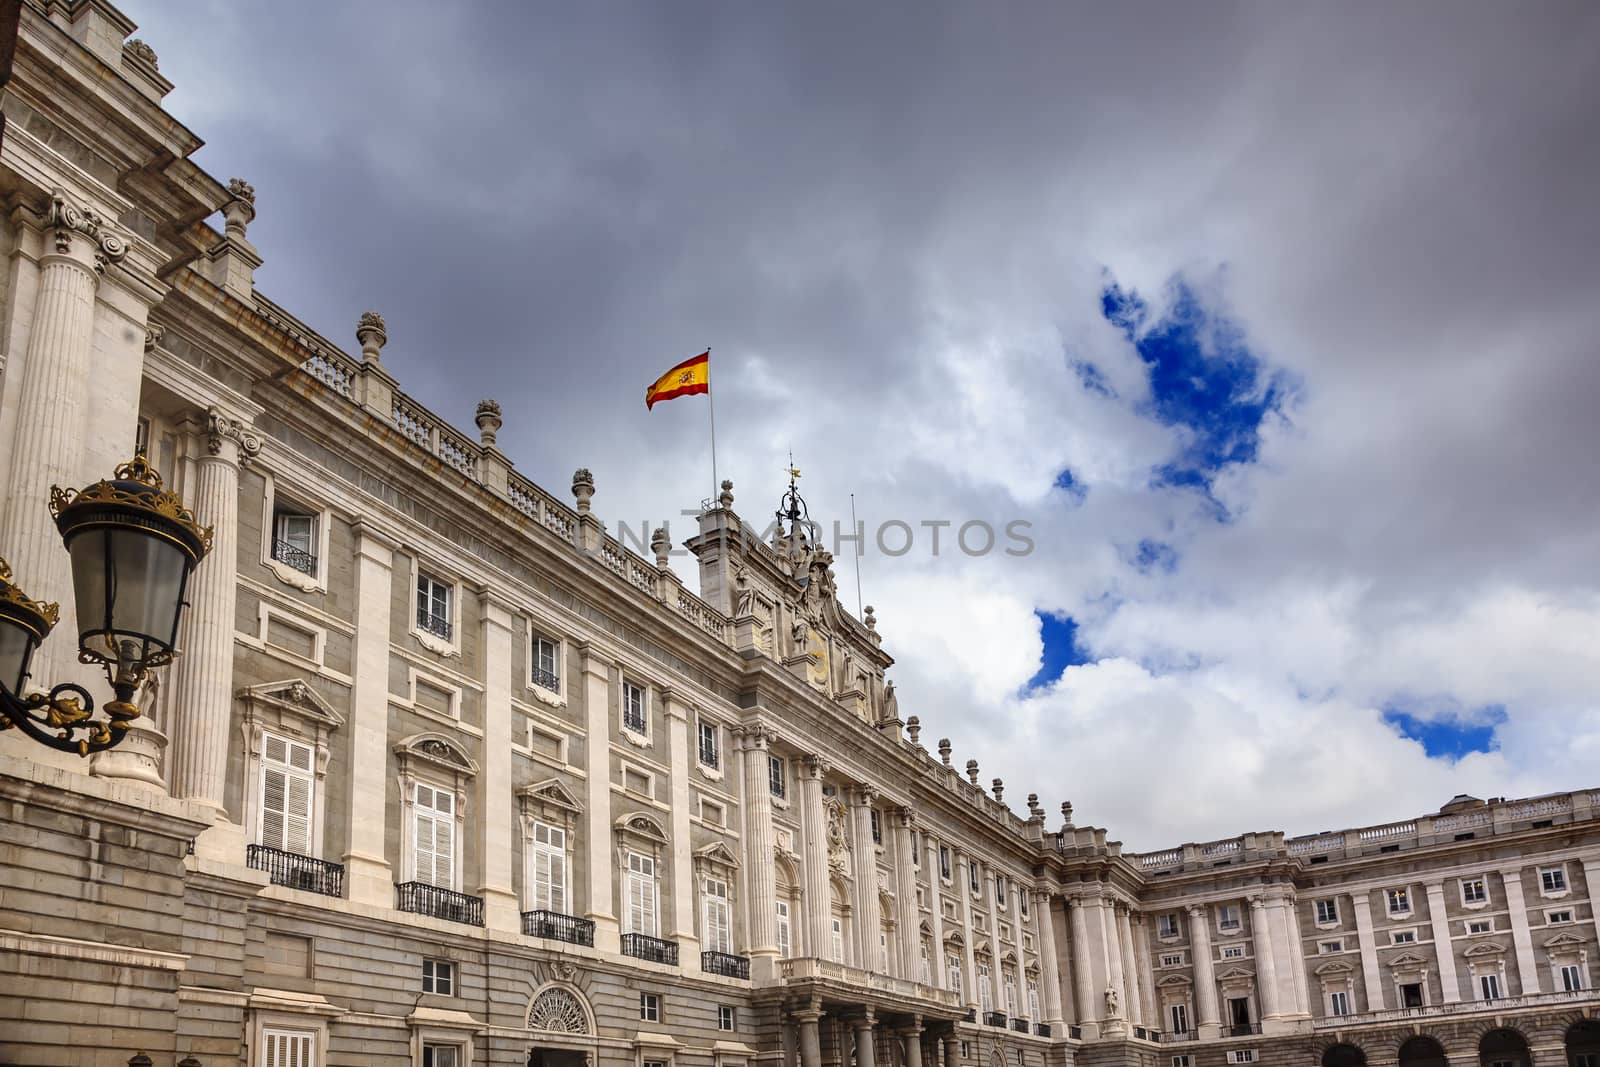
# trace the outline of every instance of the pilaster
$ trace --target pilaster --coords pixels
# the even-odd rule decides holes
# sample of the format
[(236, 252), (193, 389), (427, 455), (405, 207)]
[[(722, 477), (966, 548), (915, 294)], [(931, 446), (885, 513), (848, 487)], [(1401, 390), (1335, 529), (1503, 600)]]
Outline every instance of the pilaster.
[(680, 960), (697, 961), (701, 950), (701, 941), (696, 932), (695, 908), (698, 892), (695, 882), (690, 815), (691, 742), (689, 732), (689, 708), (677, 692), (664, 688), (662, 695), (668, 739), (671, 774), (671, 827), (673, 858), (673, 930), (669, 936), (680, 944)]
[(1119, 949), (1123, 964), (1123, 984), (1126, 991), (1127, 1017), (1133, 1025), (1148, 1025), (1150, 1021), (1146, 1015), (1135, 962), (1132, 933), (1128, 907), (1119, 901), (1115, 908)]
[(603, 951), (620, 952), (620, 929), (614, 912), (612, 828), (611, 823), (611, 670), (609, 661), (595, 645), (582, 643), (578, 646), (586, 732), (586, 765), (585, 844), (588, 896), (585, 917), (595, 924), (595, 947)]
[(975, 935), (973, 923), (973, 902), (971, 898), (971, 869), (975, 860), (959, 850), (956, 855), (956, 875), (960, 883), (961, 907), (965, 933), (964, 942), (964, 996), (966, 1006), (976, 1010), (981, 1002), (975, 965)]
[(353, 644), (354, 669), (349, 721), (350, 739), (349, 799), (350, 825), (349, 846), (343, 858), (347, 870), (348, 896), (352, 901), (383, 908), (395, 906), (392, 870), (386, 854), (386, 812), (390, 791), (388, 784), (388, 676), (394, 541), (365, 522), (355, 526), (355, 634)]
[(774, 857), (774, 841), (771, 798), (768, 785), (768, 765), (770, 736), (765, 725), (751, 724), (742, 729), (744, 776), (742, 806), (745, 823), (745, 866), (750, 904), (749, 943), (747, 952), (752, 962), (752, 977), (758, 980), (769, 978), (776, 972), (778, 952), (776, 937)]
[(856, 865), (854, 882), (857, 965), (867, 970), (876, 970), (878, 937), (882, 921), (879, 909), (877, 848), (871, 834), (871, 811), (875, 794), (869, 786), (861, 785), (852, 791), (851, 799), (855, 828), (855, 853)]
[(1198, 1018), (1197, 1031), (1200, 1040), (1214, 1039), (1220, 1035), (1220, 1020), (1218, 994), (1210, 935), (1208, 908), (1197, 904), (1186, 909), (1195, 975), (1195, 1005)]
[(1519, 995), (1529, 995), (1540, 992), (1539, 981), (1521, 876), (1522, 868), (1518, 864), (1498, 869), (1502, 876), (1514, 943), (1519, 980)]
[(935, 988), (944, 989), (948, 987), (947, 970), (944, 964), (944, 938), (942, 896), (942, 880), (939, 873), (937, 839), (931, 833), (924, 835), (922, 846), (925, 867), (929, 875), (929, 884), (932, 946), (930, 948), (928, 980)]
[(1366, 1010), (1371, 1011), (1383, 1010), (1388, 1007), (1379, 969), (1371, 917), (1370, 895), (1365, 891), (1360, 891), (1351, 895), (1352, 908), (1355, 918), (1359, 951), (1361, 958), (1367, 1002)]
[(914, 811), (908, 807), (901, 807), (894, 812), (896, 851), (895, 859), (896, 891), (897, 958), (901, 978), (916, 980), (920, 938), (919, 933), (920, 926), (913, 856)]
[(515, 822), (512, 777), (513, 713), (511, 705), (514, 650), (512, 609), (486, 588), (479, 590), (480, 623), (484, 668), (484, 740), (481, 770), (475, 783), (483, 865), (483, 883), (477, 891), (484, 898), (486, 924), (490, 929), (520, 931), (519, 905), (515, 894), (512, 864)]
[(1250, 898), (1252, 938), (1255, 958), (1257, 992), (1260, 998), (1260, 1007), (1264, 1034), (1267, 1022), (1275, 1022), (1282, 1013), (1269, 911), (1264, 900), (1258, 897)]
[(1431, 880), (1425, 885), (1437, 965), (1441, 983), (1444, 1003), (1458, 1003), (1461, 999), (1461, 993), (1453, 948), (1446, 911), (1446, 904), (1441, 880)]

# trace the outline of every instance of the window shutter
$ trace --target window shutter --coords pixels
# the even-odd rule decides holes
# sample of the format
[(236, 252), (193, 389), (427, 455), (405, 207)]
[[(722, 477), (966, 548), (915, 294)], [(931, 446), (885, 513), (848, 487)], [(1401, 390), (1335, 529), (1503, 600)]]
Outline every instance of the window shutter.
[(311, 831), (314, 788), (312, 769), (314, 756), (310, 746), (269, 734), (263, 740), (261, 811), (261, 845), (301, 855), (310, 855), (312, 851)]
[(454, 844), (453, 795), (418, 783), (415, 795), (415, 857), (416, 879), (442, 888), (454, 888)]
[(264, 1067), (314, 1067), (314, 1034), (309, 1032), (266, 1030), (264, 1034)]

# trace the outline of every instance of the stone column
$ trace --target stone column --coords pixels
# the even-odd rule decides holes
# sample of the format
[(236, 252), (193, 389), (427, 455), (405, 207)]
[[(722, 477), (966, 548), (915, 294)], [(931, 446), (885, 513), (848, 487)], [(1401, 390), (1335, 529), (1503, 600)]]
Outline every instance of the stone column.
[(745, 827), (745, 865), (751, 920), (747, 932), (753, 977), (769, 977), (775, 972), (777, 957), (775, 907), (774, 846), (771, 799), (768, 783), (768, 762), (770, 737), (765, 727), (753, 724), (743, 730), (743, 808)]
[(943, 1038), (943, 1067), (960, 1067), (959, 1052), (959, 1039), (953, 1036)]
[(1446, 903), (1441, 880), (1435, 879), (1425, 883), (1431, 927), (1444, 1003), (1457, 1003), (1462, 999), (1446, 908)]
[(353, 678), (349, 722), (349, 845), (343, 859), (346, 869), (349, 900), (371, 906), (390, 909), (396, 904), (392, 870), (386, 853), (386, 810), (392, 789), (388, 773), (388, 679), (394, 542), (362, 521), (355, 526), (354, 592), (356, 630), (353, 641)]
[[(1508, 911), (1512, 929), (1520, 986), (1519, 993), (1524, 996), (1540, 993), (1539, 982), (1521, 877), (1522, 867), (1514, 865), (1498, 869), (1503, 879)], [(1507, 990), (1505, 995), (1511, 995), (1511, 991)]]
[[(33, 658), (33, 682), (44, 688), (75, 672), (77, 629), (68, 557), (48, 509), (51, 487), (78, 488), (91, 479), (83, 468), (87, 426), (94, 414), (86, 410), (94, 340), (95, 302), (100, 277), (108, 262), (119, 262), (126, 254), (126, 244), (94, 213), (69, 203), (58, 189), (43, 218), (45, 251), (38, 260), (37, 289), (26, 356), (7, 367), (7, 387), (20, 388), (0, 551), (31, 598), (59, 602), (61, 613), (55, 640), (45, 642)], [(216, 521), (189, 500), (204, 522)], [(233, 631), (230, 615), (226, 634)], [(92, 477), (108, 477), (109, 470)]]
[(1052, 1037), (1066, 1036), (1059, 1030), (1064, 1024), (1060, 985), (1059, 962), (1054, 928), (1053, 907), (1053, 895), (1046, 891), (1039, 891), (1034, 894), (1034, 909), (1040, 946), (1044, 986), (1044, 1000), (1045, 1022), (1052, 1027)]
[(1149, 1025), (1142, 998), (1134, 951), (1134, 945), (1128, 907), (1119, 901), (1115, 907), (1120, 954), (1124, 962), (1123, 982), (1126, 993), (1127, 1015), (1129, 1022), (1134, 1025)]
[(1284, 930), (1284, 939), (1288, 952), (1288, 965), (1292, 981), (1290, 987), (1294, 1000), (1296, 1014), (1307, 1016), (1312, 1014), (1305, 958), (1303, 952), (1303, 941), (1297, 904), (1294, 899), (1284, 898), (1280, 905), (1280, 915)]
[(1132, 965), (1137, 969), (1141, 1001), (1146, 1016), (1145, 1024), (1156, 1029), (1164, 1029), (1164, 1022), (1161, 1017), (1159, 1001), (1155, 993), (1152, 962), (1149, 947), (1149, 930), (1144, 913), (1136, 912), (1131, 915), (1132, 932), (1134, 940), (1134, 956)]
[(692, 849), (690, 773), (693, 761), (689, 728), (689, 709), (678, 694), (670, 689), (663, 689), (661, 693), (667, 729), (671, 775), (670, 786), (671, 803), (673, 928), (670, 937), (679, 943), (680, 960), (693, 961), (698, 959), (701, 944), (696, 932), (696, 904), (698, 889), (695, 880)]
[(831, 940), (831, 898), (826, 831), (826, 818), (823, 801), (823, 779), (827, 765), (821, 756), (813, 754), (805, 757), (800, 764), (799, 787), (803, 837), (804, 912), (808, 943), (814, 956), (826, 957)]
[(1595, 928), (1597, 937), (1600, 937), (1600, 857), (1585, 857), (1580, 860), (1583, 866), (1589, 901), (1591, 905), (1592, 924)]
[(513, 715), (511, 701), (514, 658), (512, 609), (487, 588), (479, 589), (484, 688), (483, 697), (484, 740), (481, 771), (475, 783), (483, 877), (478, 893), (484, 900), (486, 925), (492, 929), (520, 931), (519, 905), (514, 890), (513, 859), (516, 816), (512, 779)]
[(1198, 1018), (1197, 1029), (1199, 1040), (1219, 1037), (1220, 1033), (1220, 1021), (1218, 995), (1211, 947), (1208, 912), (1205, 907), (1196, 905), (1186, 909), (1190, 930), (1190, 938), (1195, 976), (1195, 1006)]
[(878, 971), (878, 941), (881, 924), (878, 893), (878, 871), (875, 846), (871, 831), (871, 806), (876, 793), (869, 786), (861, 785), (854, 790), (851, 797), (855, 827), (855, 847), (854, 910), (858, 956), (857, 965), (868, 971)]
[(902, 807), (894, 813), (896, 853), (896, 912), (898, 959), (901, 977), (913, 981), (917, 978), (920, 937), (920, 926), (913, 856), (914, 812), (910, 807)]
[(973, 923), (973, 902), (971, 898), (971, 866), (975, 861), (964, 853), (958, 851), (956, 855), (956, 875), (960, 882), (961, 905), (964, 928), (964, 976), (963, 993), (966, 1006), (976, 1010), (982, 1002), (975, 967), (975, 937)]
[(1084, 897), (1076, 896), (1069, 899), (1069, 918), (1071, 934), (1071, 960), (1077, 1005), (1076, 1016), (1078, 1023), (1085, 1028), (1085, 1037), (1092, 1040), (1099, 1032), (1098, 1022), (1102, 1013), (1102, 1004), (1097, 1001), (1094, 987), (1089, 934), (1089, 916)]
[(798, 1028), (800, 1061), (801, 1067), (821, 1067), (822, 1059), (819, 1030), (819, 1022), (822, 1012), (816, 1008), (791, 1012), (791, 1017), (796, 1021)]
[(587, 906), (583, 916), (594, 923), (595, 947), (601, 951), (620, 952), (620, 926), (615, 912), (613, 829), (611, 825), (611, 665), (598, 646), (585, 642), (576, 645), (580, 656), (580, 671), (585, 727), (585, 827), (584, 838), (587, 878)]
[(1108, 1006), (1104, 1014), (1103, 1031), (1118, 1032), (1129, 1015), (1130, 1002), (1127, 993), (1122, 964), (1122, 955), (1119, 939), (1117, 914), (1122, 902), (1102, 897), (1097, 903), (1098, 925), (1091, 925), (1091, 935), (1098, 933), (1105, 963), (1106, 979), (1106, 988), (1116, 992), (1119, 1015), (1112, 1015)]
[(1256, 984), (1260, 1000), (1261, 1015), (1263, 1022), (1276, 1019), (1281, 1015), (1274, 949), (1269, 923), (1270, 916), (1263, 900), (1257, 897), (1250, 899), (1252, 937), (1255, 956)]
[(1371, 918), (1370, 897), (1368, 891), (1359, 891), (1351, 895), (1352, 910), (1354, 914), (1359, 948), (1362, 964), (1364, 985), (1366, 993), (1368, 1011), (1385, 1010), (1387, 998), (1381, 979)]
[(920, 1015), (913, 1015), (913, 1023), (902, 1032), (904, 1047), (904, 1055), (905, 1067), (922, 1067), (922, 1040), (923, 1028)]
[(946, 989), (948, 985), (945, 963), (942, 897), (942, 880), (939, 873), (938, 858), (938, 843), (930, 832), (923, 837), (923, 848), (924, 866), (929, 876), (932, 945), (930, 949), (929, 968), (929, 981), (935, 989)]
[[(199, 521), (213, 527), (212, 550), (190, 579), (180, 642), (183, 654), (172, 701), (169, 727), (173, 735), (172, 792), (175, 797), (196, 799), (212, 810), (218, 823), (226, 823), (224, 793), (231, 729), (234, 634), (235, 629), (238, 489), (240, 465), (260, 452), (260, 440), (245, 423), (213, 407), (199, 426), (195, 486), (188, 502)], [(242, 862), (243, 829), (230, 833), (204, 835), (206, 848), (218, 847), (215, 858), (236, 864)]]
[(875, 1060), (874, 1037), (874, 1017), (871, 1009), (867, 1009), (864, 1015), (851, 1020), (851, 1024), (856, 1040), (857, 1067), (874, 1067)]
[(989, 918), (989, 930), (991, 969), (990, 980), (993, 1011), (1004, 1012), (1007, 1007), (1004, 992), (1004, 969), (1002, 963), (1002, 952), (999, 937), (999, 912), (994, 891), (994, 869), (988, 865), (979, 863), (981, 893), (985, 899)]

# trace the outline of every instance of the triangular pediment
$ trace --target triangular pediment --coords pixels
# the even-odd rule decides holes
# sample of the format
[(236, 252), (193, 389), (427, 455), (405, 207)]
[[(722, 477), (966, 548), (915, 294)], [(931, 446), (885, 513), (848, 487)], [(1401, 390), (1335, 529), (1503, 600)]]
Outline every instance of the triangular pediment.
[(332, 730), (344, 725), (345, 718), (317, 693), (315, 689), (302, 679), (288, 679), (281, 681), (260, 684), (240, 689), (236, 695), (247, 703), (260, 702), (323, 724)]
[(1587, 944), (1587, 940), (1571, 932), (1563, 932), (1545, 941), (1542, 946), (1547, 949), (1576, 948)]
[(1240, 980), (1253, 980), (1255, 976), (1253, 971), (1237, 967), (1233, 967), (1220, 973), (1217, 977), (1219, 981)]
[(1388, 964), (1391, 968), (1396, 967), (1409, 967), (1424, 966), (1430, 963), (1428, 959), (1413, 952), (1408, 951), (1388, 959)]
[(737, 855), (723, 842), (718, 840), (695, 851), (696, 861), (703, 863), (720, 866), (736, 870), (740, 865)]
[(582, 812), (583, 808), (581, 801), (560, 780), (552, 778), (528, 785), (519, 790), (519, 795), (531, 801), (574, 813)]
[(1192, 981), (1187, 975), (1174, 973), (1164, 977), (1155, 983), (1158, 988), (1186, 987), (1192, 985)]
[(1501, 945), (1491, 942), (1481, 942), (1468, 949), (1463, 953), (1463, 957), (1472, 958), (1493, 957), (1504, 956), (1507, 950)]
[(1320, 976), (1341, 975), (1352, 973), (1355, 969), (1350, 963), (1341, 960), (1328, 962), (1314, 969), (1314, 973)]

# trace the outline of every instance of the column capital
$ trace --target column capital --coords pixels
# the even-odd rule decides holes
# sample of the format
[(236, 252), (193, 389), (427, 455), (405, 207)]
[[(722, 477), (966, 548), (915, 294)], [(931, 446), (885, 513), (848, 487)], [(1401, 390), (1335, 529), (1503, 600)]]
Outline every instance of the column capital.
[(851, 1027), (858, 1032), (871, 1029), (876, 1021), (874, 1008), (864, 1007), (859, 1015), (854, 1016), (849, 1019)]
[(247, 420), (235, 416), (214, 405), (207, 409), (202, 435), (205, 441), (208, 455), (213, 458), (231, 464), (244, 466), (261, 452), (261, 439), (254, 431)]
[(94, 211), (70, 202), (64, 190), (58, 188), (53, 191), (42, 221), (50, 233), (54, 255), (77, 266), (96, 276), (103, 274), (109, 264), (121, 262), (127, 254), (128, 246), (124, 238), (111, 229), (103, 218)]
[(790, 1018), (796, 1022), (816, 1024), (825, 1013), (818, 1007), (808, 1007), (799, 1009), (790, 1009), (789, 1014)]
[(851, 802), (855, 807), (866, 807), (871, 805), (878, 795), (877, 790), (871, 785), (864, 783), (859, 783), (850, 790)]
[(768, 750), (774, 738), (774, 733), (766, 724), (758, 722), (734, 725), (729, 729), (733, 735), (742, 738), (744, 749), (748, 751), (763, 751)]
[(829, 770), (830, 766), (827, 760), (819, 754), (808, 754), (803, 757), (801, 765), (801, 776), (803, 780), (820, 782), (825, 773)]
[(1252, 911), (1262, 911), (1266, 906), (1266, 902), (1264, 898), (1259, 896), (1251, 896), (1248, 901)]
[(896, 808), (894, 814), (899, 827), (904, 830), (910, 830), (916, 825), (916, 810), (907, 804)]
[(1184, 906), (1184, 910), (1193, 920), (1205, 920), (1207, 910), (1207, 906), (1203, 904), (1189, 904)]

